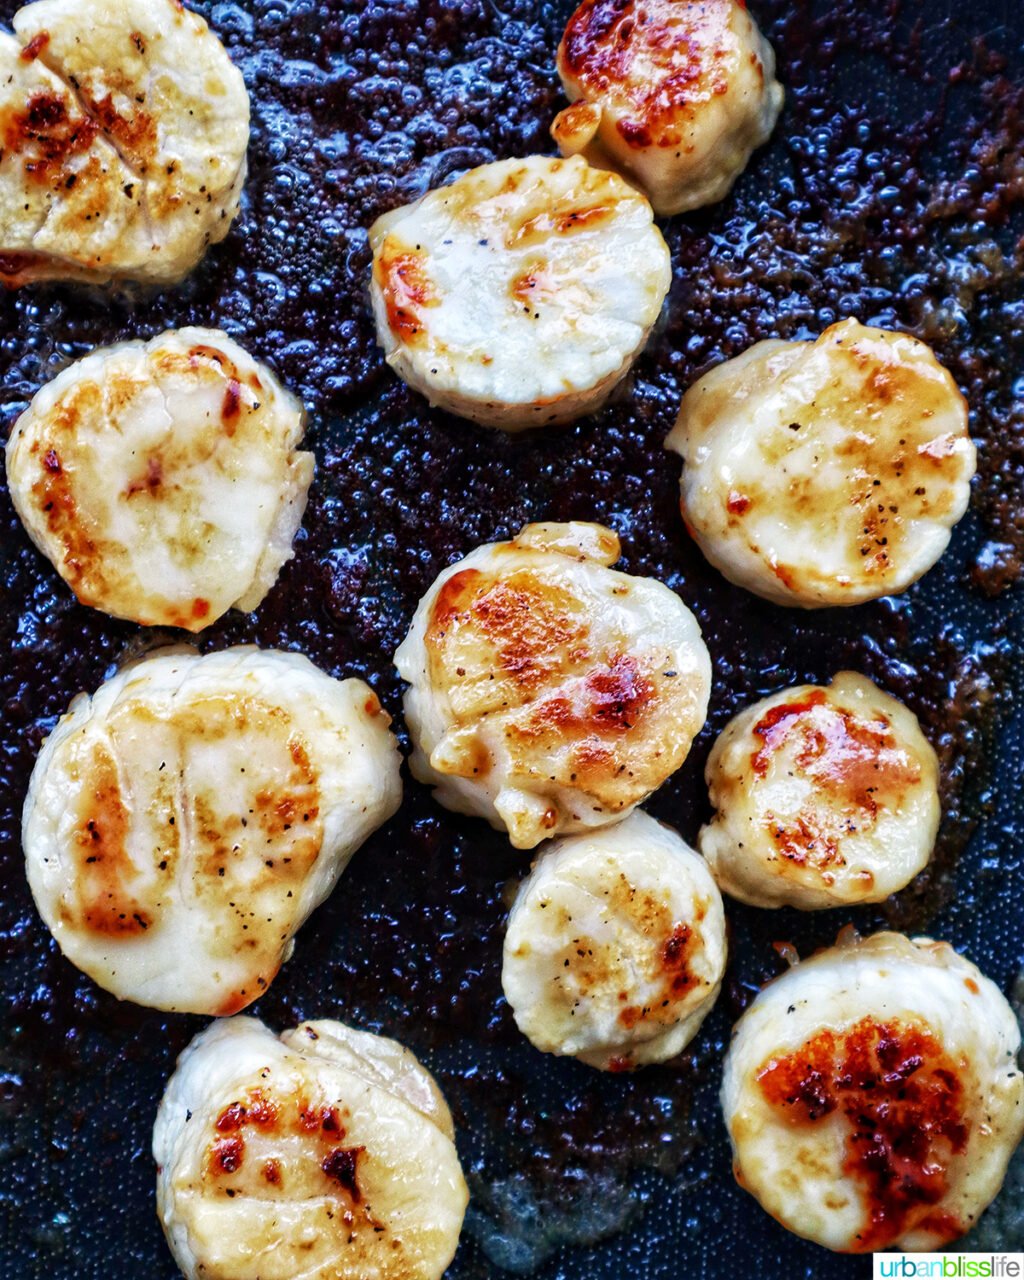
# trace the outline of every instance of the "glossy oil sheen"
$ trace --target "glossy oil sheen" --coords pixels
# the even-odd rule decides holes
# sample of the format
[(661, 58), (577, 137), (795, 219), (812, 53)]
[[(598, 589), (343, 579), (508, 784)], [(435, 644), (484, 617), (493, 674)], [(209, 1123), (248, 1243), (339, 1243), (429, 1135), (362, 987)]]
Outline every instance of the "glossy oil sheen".
[[(255, 0), (199, 4), (242, 66), (254, 103), (254, 132), (244, 214), (228, 239), (180, 289), (128, 300), (66, 288), (35, 289), (0, 298), (0, 406), (6, 430), (40, 385), (92, 346), (188, 323), (222, 325), (306, 399), (319, 469), (297, 556), (255, 618), (232, 617), (203, 635), (205, 647), (244, 641), (300, 649), (330, 672), (368, 677), (397, 717), (401, 690), (389, 662), (422, 593), (441, 569), (482, 542), (511, 535), (528, 519), (601, 519), (622, 535), (626, 568), (667, 581), (698, 614), (716, 666), (711, 718), (688, 763), (649, 806), (693, 841), (707, 808), (701, 773), (714, 735), (737, 709), (779, 688), (856, 668), (911, 705), (941, 758), (946, 819), (934, 868), (882, 908), (808, 915), (731, 907), (732, 957), (726, 993), (686, 1060), (623, 1078), (538, 1055), (517, 1033), (500, 993), (499, 962), (508, 887), (529, 863), (480, 823), (450, 817), (411, 781), (401, 813), (364, 850), (299, 937), (295, 955), (255, 1011), (278, 1028), (304, 1017), (340, 1017), (403, 1039), (433, 1067), (454, 1109), (473, 1202), (452, 1277), (483, 1280), (500, 1264), (552, 1280), (774, 1274), (858, 1277), (864, 1265), (788, 1237), (734, 1186), (714, 1095), (731, 1020), (781, 964), (773, 942), (808, 950), (832, 940), (842, 923), (931, 931), (956, 943), (1008, 990), (1021, 964), (1021, 735), (1020, 585), (1024, 547), (1024, 303), (1019, 279), (1024, 253), (1024, 36), (1018, 0), (762, 0), (751, 4), (776, 47), (789, 101), (778, 133), (723, 205), (668, 224), (675, 274), (669, 307), (627, 394), (597, 418), (545, 436), (505, 437), (432, 412), (385, 369), (375, 344), (366, 287), (369, 259), (365, 230), (376, 216), (470, 165), (550, 147), (546, 126), (563, 103), (552, 64), (568, 5), (509, 0)], [(155, 1222), (149, 1136), (157, 1100), (175, 1057), (201, 1023), (116, 1004), (61, 959), (34, 911), (24, 879), (17, 826), (28, 774), (41, 740), (76, 692), (94, 686), (153, 637), (79, 607), (22, 534), (5, 490), (0, 495), (0, 990), (0, 1276), (5, 1280), (106, 1280), (117, 1274), (167, 1280), (176, 1274)], [(845, 612), (788, 613), (726, 585), (688, 542), (678, 515), (678, 460), (661, 449), (683, 391), (700, 373), (763, 337), (807, 337), (848, 314), (930, 340), (969, 397), (982, 461), (971, 512), (939, 567), (904, 597)], [(985, 1247), (1024, 1248), (1021, 1216), (1007, 1197), (982, 1225)]]

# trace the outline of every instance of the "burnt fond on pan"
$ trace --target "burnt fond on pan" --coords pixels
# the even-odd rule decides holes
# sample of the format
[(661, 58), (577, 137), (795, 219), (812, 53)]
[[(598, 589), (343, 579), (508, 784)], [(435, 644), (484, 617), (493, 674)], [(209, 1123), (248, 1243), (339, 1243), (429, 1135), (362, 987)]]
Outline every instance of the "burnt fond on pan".
[[(333, 896), (301, 933), (294, 958), (254, 1010), (278, 1030), (305, 1016), (337, 1017), (399, 1037), (434, 1069), (454, 1109), (473, 1200), (453, 1278), (494, 1276), (494, 1264), (564, 1280), (770, 1274), (865, 1275), (865, 1260), (835, 1257), (790, 1237), (733, 1186), (715, 1098), (723, 1046), (732, 1020), (781, 962), (771, 944), (823, 945), (850, 919), (863, 930), (885, 924), (948, 938), (1009, 991), (1024, 961), (1021, 769), (1021, 577), (1024, 572), (1024, 26), (1018, 0), (753, 0), (790, 95), (779, 130), (723, 205), (669, 223), (675, 278), (666, 318), (621, 402), (568, 430), (514, 439), (433, 413), (386, 370), (376, 348), (365, 286), (369, 261), (365, 230), (376, 216), (469, 165), (550, 147), (546, 127), (561, 104), (553, 53), (570, 5), (529, 0), (206, 0), (193, 6), (214, 24), (244, 72), (253, 99), (254, 131), (244, 217), (183, 287), (132, 302), (65, 288), (29, 289), (0, 299), (0, 366), (5, 433), (38, 386), (92, 346), (188, 323), (224, 326), (306, 399), (319, 469), (297, 556), (255, 618), (232, 617), (203, 634), (204, 647), (247, 641), (300, 649), (332, 674), (367, 676), (395, 714), (401, 690), (389, 662), (421, 594), (445, 564), (533, 519), (599, 519), (622, 534), (626, 569), (665, 580), (697, 611), (716, 666), (711, 718), (688, 763), (648, 807), (693, 840), (707, 807), (701, 772), (713, 737), (738, 708), (780, 687), (855, 667), (916, 711), (942, 760), (945, 822), (934, 868), (883, 907), (810, 916), (731, 908), (733, 954), (727, 991), (686, 1059), (623, 1079), (537, 1054), (516, 1031), (498, 984), (506, 886), (530, 861), (482, 824), (448, 815), (411, 781), (401, 813), (360, 852)], [(17, 824), (29, 770), (40, 741), (77, 691), (97, 686), (117, 661), (146, 642), (138, 629), (79, 607), (23, 534), (5, 491), (1, 495), (0, 817), (0, 1275), (5, 1280), (108, 1280), (113, 1274), (168, 1280), (176, 1274), (155, 1218), (149, 1130), (175, 1056), (201, 1023), (116, 1003), (62, 959), (33, 910), (23, 872)], [(972, 511), (939, 566), (904, 597), (844, 612), (784, 612), (727, 585), (688, 542), (677, 511), (678, 462), (661, 450), (683, 390), (698, 374), (763, 337), (805, 338), (847, 313), (930, 341), (969, 397), (982, 452)], [(1024, 1249), (1024, 1167), (969, 1243)]]

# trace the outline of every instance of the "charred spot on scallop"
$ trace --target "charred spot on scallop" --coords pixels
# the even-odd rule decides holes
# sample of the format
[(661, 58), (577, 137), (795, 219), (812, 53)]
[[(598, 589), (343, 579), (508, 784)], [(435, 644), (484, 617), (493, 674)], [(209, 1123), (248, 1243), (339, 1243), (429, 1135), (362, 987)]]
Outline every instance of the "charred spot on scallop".
[(668, 253), (646, 200), (619, 178), (576, 161), (531, 157), (486, 165), (380, 218), (369, 231), (374, 260), (370, 284), (380, 342), (394, 371), (433, 403), (455, 414), (512, 431), (565, 422), (599, 408), (631, 367), (660, 311), (670, 280)]
[(869, 1221), (858, 1237), (857, 1250), (867, 1252), (882, 1248), (905, 1231), (924, 1206), (937, 1206), (949, 1193), (949, 1168), (952, 1158), (965, 1150), (971, 1131), (965, 1108), (959, 1063), (948, 1057), (932, 1033), (912, 1025), (884, 1023), (868, 1016), (838, 1037), (830, 1030), (822, 1031), (789, 1056), (771, 1059), (756, 1076), (765, 1098), (792, 1121), (814, 1124), (839, 1111), (848, 1123), (843, 1171), (861, 1184)]
[[(25, 810), (24, 843), (30, 885), (41, 914), (67, 957), (103, 986), (123, 998), (166, 1009), (225, 1015), (237, 1012), (261, 995), (276, 975), (296, 930), (331, 889), (360, 842), (396, 808), (400, 797), (399, 756), (387, 724), (362, 681), (334, 682), (298, 655), (231, 648), (205, 657), (186, 651), (152, 656), (119, 673), (89, 698), (80, 698), (47, 741), (33, 775)], [(271, 1122), (274, 1108), (256, 1093), (225, 1108), (217, 1120), (220, 1133)]]
[(184, 328), (144, 342), (129, 342), (95, 353), (72, 365), (39, 392), (15, 426), (7, 445), (7, 476), (12, 500), (31, 538), (83, 602), (132, 621), (198, 631), (214, 623), (230, 606), (252, 611), (264, 597), (289, 559), (313, 474), (313, 455), (298, 450), (305, 426), (304, 408), (266, 368), (220, 331)]
[(405, 708), (416, 748), (411, 764), (416, 776), (434, 785), (438, 799), (450, 808), (483, 816), (509, 834), (516, 847), (531, 848), (545, 838), (610, 822), (628, 813), (681, 765), (705, 717), (711, 666), (694, 618), (675, 594), (658, 582), (614, 572), (610, 567), (619, 556), (618, 538), (598, 525), (528, 525), (514, 541), (482, 547), (441, 575), (421, 603), (408, 636), (396, 655), (397, 670), (410, 682)]

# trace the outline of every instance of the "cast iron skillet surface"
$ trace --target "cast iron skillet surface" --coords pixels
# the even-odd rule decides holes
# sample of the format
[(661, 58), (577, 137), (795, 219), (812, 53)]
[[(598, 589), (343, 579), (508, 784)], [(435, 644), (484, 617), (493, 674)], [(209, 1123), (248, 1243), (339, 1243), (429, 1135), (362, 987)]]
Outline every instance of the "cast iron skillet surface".
[[(946, 820), (934, 868), (882, 908), (818, 914), (760, 913), (730, 904), (733, 955), (726, 992), (687, 1059), (622, 1078), (537, 1054), (516, 1032), (498, 981), (507, 887), (530, 861), (479, 822), (449, 816), (409, 779), (400, 815), (359, 853), (331, 899), (300, 934), (294, 957), (254, 1010), (277, 1030), (304, 1017), (338, 1017), (397, 1036), (430, 1063), (453, 1106), (473, 1201), (451, 1277), (469, 1280), (507, 1269), (548, 1280), (743, 1275), (849, 1277), (870, 1274), (865, 1259), (834, 1257), (787, 1234), (734, 1186), (715, 1096), (731, 1021), (782, 963), (772, 942), (793, 942), (803, 953), (831, 941), (842, 924), (931, 932), (961, 947), (1008, 992), (1022, 969), (1020, 829), (1024, 668), (1019, 657), (1024, 536), (1024, 159), (1024, 26), (1018, 0), (762, 0), (753, 7), (776, 47), (789, 98), (780, 129), (723, 205), (668, 224), (676, 274), (665, 321), (638, 366), (631, 393), (595, 418), (559, 432), (514, 439), (432, 412), (383, 368), (365, 295), (370, 221), (461, 169), (497, 158), (550, 149), (546, 128), (560, 103), (553, 54), (571, 4), (508, 0), (208, 0), (198, 4), (244, 70), (255, 124), (244, 218), (181, 288), (132, 300), (62, 288), (30, 289), (0, 299), (0, 407), (5, 432), (40, 385), (93, 346), (193, 322), (220, 326), (274, 366), (308, 404), (319, 472), (295, 559), (255, 618), (232, 617), (203, 635), (204, 648), (244, 642), (302, 650), (332, 674), (366, 676), (398, 718), (401, 690), (389, 662), (421, 594), (441, 569), (480, 543), (514, 534), (525, 520), (599, 519), (621, 533), (627, 569), (667, 581), (699, 615), (716, 667), (711, 717), (686, 766), (648, 806), (693, 841), (707, 808), (701, 772), (713, 737), (737, 709), (772, 690), (852, 666), (877, 680), (916, 710), (941, 757)], [(92, 688), (154, 637), (78, 606), (22, 533), (4, 489), (0, 494), (0, 1122), (0, 1274), (4, 1280), (170, 1280), (176, 1273), (154, 1217), (150, 1125), (173, 1060), (202, 1023), (116, 1003), (63, 960), (34, 912), (23, 874), (17, 821), (37, 747), (77, 691)], [(939, 567), (904, 597), (847, 611), (785, 612), (728, 586), (688, 542), (677, 511), (678, 462), (661, 450), (683, 390), (698, 374), (763, 337), (802, 338), (851, 313), (869, 323), (907, 329), (934, 344), (970, 398), (982, 462), (971, 512)], [(967, 1247), (1024, 1248), (1023, 1165)]]

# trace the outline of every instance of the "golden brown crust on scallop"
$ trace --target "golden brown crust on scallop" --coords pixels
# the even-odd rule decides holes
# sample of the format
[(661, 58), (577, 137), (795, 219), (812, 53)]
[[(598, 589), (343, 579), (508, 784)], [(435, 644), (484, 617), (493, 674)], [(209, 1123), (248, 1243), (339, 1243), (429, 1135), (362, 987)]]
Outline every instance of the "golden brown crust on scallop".
[(714, 744), (705, 769), (715, 816), (700, 834), (701, 849), (722, 888), (745, 901), (768, 907), (784, 904), (810, 909), (881, 900), (905, 886), (929, 859), (939, 819), (937, 759), (912, 713), (861, 675), (844, 671), (828, 686), (802, 686), (770, 696), (734, 717)]
[[(559, 784), (583, 786), (601, 804), (620, 811), (637, 803), (682, 763), (688, 744), (672, 731), (671, 682), (654, 665), (625, 652), (594, 648), (586, 602), (550, 575), (521, 568), (505, 578), (470, 569), (449, 578), (440, 592), (425, 634), (433, 683), (450, 691), (455, 733), (486, 715), (497, 712), (504, 722), (504, 736), (517, 770), (526, 776), (540, 769)], [(461, 759), (448, 759), (452, 774), (475, 777), (490, 767), (489, 757), (474, 748)], [(651, 738), (659, 740), (659, 749), (650, 751)]]
[(570, 18), (558, 51), (558, 70), (571, 105), (557, 116), (551, 132), (563, 155), (582, 154), (594, 164), (618, 170), (646, 193), (658, 215), (668, 215), (723, 199), (756, 148), (770, 135), (783, 101), (783, 91), (774, 78), (774, 55), (741, 0), (584, 0)]
[(240, 74), (205, 21), (176, 0), (38, 0), (17, 11), (13, 22), (17, 38), (0, 34), (0, 279), (10, 287), (45, 279), (170, 283), (181, 279), (199, 261), (208, 246), (223, 239), (238, 211), (249, 131), (249, 100)]
[(312, 474), (312, 455), (295, 450), (305, 421), (302, 408), (269, 372), (223, 335), (207, 329), (174, 330), (146, 344), (130, 343), (94, 353), (42, 389), (16, 424), (7, 449), (8, 478), (14, 503), (34, 541), (83, 603), (141, 623), (201, 631), (232, 606), (253, 609), (267, 592), (290, 551)]
[(968, 431), (967, 405), (955, 382), (926, 345), (907, 335), (868, 328), (851, 319), (830, 327), (815, 342), (763, 343), (706, 375), (688, 391), (667, 445), (683, 454), (682, 509), (687, 526), (709, 559), (733, 581), (779, 603), (813, 607), (853, 604), (904, 589), (936, 561), (966, 506), (976, 455)]
[[(578, 84), (585, 98), (610, 96), (623, 109), (614, 126), (628, 147), (677, 147), (685, 142), (687, 121), (711, 99), (729, 92), (729, 77), (737, 50), (730, 22), (737, 0), (702, 0), (698, 3), (681, 3), (677, 0), (583, 0), (570, 19), (559, 47), (560, 68)], [(753, 60), (754, 74), (764, 81), (763, 65)]]
[(531, 848), (548, 836), (606, 824), (638, 804), (681, 765), (706, 713), (710, 663), (694, 617), (674, 593), (657, 581), (612, 571), (619, 554), (618, 537), (600, 525), (575, 523), (527, 525), (514, 540), (482, 547), (440, 575), (421, 602), (408, 635), (396, 654), (396, 666), (410, 684), (405, 705), (416, 748), (411, 764), (416, 776), (435, 785), (442, 802), (506, 828), (517, 847)]

